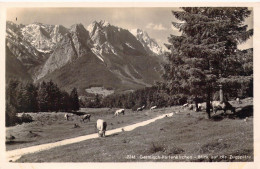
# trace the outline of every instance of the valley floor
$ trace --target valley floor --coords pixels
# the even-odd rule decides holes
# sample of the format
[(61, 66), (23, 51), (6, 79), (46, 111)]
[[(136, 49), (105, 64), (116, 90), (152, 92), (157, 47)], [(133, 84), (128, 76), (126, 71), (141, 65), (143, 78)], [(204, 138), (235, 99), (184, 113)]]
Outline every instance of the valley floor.
[[(166, 117), (144, 126), (131, 131), (122, 132), (110, 135), (104, 138), (97, 138), (55, 148), (49, 150), (22, 156), (17, 162), (127, 162), (138, 161), (142, 162), (149, 161), (166, 161), (170, 162), (181, 161), (253, 161), (253, 98), (242, 99), (242, 104), (231, 102), (237, 109), (238, 115), (234, 116), (230, 115), (222, 116), (220, 111), (209, 120), (205, 112), (197, 112), (183, 109), (179, 106), (139, 112), (134, 112), (127, 110), (126, 116), (113, 117), (114, 110), (104, 109), (85, 109), (84, 111), (88, 112), (92, 111), (93, 117), (90, 122), (80, 123), (76, 116), (67, 122), (62, 113), (54, 113), (50, 114), (48, 119), (41, 123), (38, 121), (28, 124), (7, 128), (7, 135), (11, 134), (16, 137), (15, 141), (6, 145), (7, 151), (24, 147), (62, 140), (67, 138), (71, 138), (96, 132), (94, 127), (96, 119), (101, 118), (107, 119), (109, 130), (146, 120), (167, 113), (175, 112), (172, 117)], [(76, 122), (82, 127), (74, 128), (73, 126)], [(54, 121), (50, 119), (54, 119), (56, 114), (58, 120)], [(43, 112), (41, 116), (47, 116)]]

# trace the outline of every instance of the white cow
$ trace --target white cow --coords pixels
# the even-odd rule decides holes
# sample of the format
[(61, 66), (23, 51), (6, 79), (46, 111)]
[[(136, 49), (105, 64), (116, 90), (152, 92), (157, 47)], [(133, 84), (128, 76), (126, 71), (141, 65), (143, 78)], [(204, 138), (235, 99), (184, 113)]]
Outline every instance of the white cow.
[(220, 110), (224, 110), (224, 113), (226, 113), (226, 110), (231, 110), (234, 114), (235, 112), (235, 107), (233, 107), (230, 103), (226, 101), (227, 102), (213, 101), (212, 102), (212, 108), (214, 112), (215, 115), (217, 111)]
[(241, 104), (242, 103), (240, 99), (241, 98), (236, 98), (236, 102), (239, 104)]
[(153, 106), (149, 109), (152, 110), (157, 108), (157, 106)]
[(183, 108), (188, 107), (188, 105), (190, 104), (186, 103), (182, 106)]
[(83, 114), (82, 120), (83, 122), (88, 119), (90, 121), (91, 114), (85, 114), (84, 116)]
[(173, 117), (174, 113), (173, 111), (172, 113), (170, 113), (164, 116), (167, 117)]
[(206, 102), (202, 102), (204, 103), (198, 103), (198, 109), (201, 110), (206, 110)]
[(103, 119), (98, 119), (97, 122), (97, 127), (96, 125), (97, 128), (99, 137), (105, 137), (105, 134), (107, 126), (106, 120), (105, 122)]
[(140, 107), (136, 109), (138, 110), (136, 111), (142, 111), (143, 110), (142, 107)]
[(68, 121), (70, 116), (69, 115), (67, 112), (64, 116), (67, 121)]
[(114, 115), (117, 116), (119, 116), (119, 114), (123, 114), (124, 116), (125, 110), (126, 109), (120, 109), (116, 111)]

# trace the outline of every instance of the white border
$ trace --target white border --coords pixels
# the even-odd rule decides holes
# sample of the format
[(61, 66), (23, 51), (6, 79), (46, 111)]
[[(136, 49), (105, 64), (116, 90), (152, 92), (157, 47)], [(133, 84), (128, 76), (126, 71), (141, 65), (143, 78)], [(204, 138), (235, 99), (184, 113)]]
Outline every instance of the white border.
[[(0, 99), (1, 104), (0, 109), (0, 168), (12, 168), (28, 169), (45, 168), (52, 169), (61, 168), (65, 169), (92, 168), (122, 168), (126, 169), (131, 168), (150, 168), (154, 169), (163, 168), (186, 168), (190, 169), (199, 168), (214, 169), (219, 168), (223, 169), (227, 168), (232, 169), (256, 169), (260, 168), (260, 134), (259, 130), (260, 126), (260, 114), (258, 113), (260, 109), (260, 105), (257, 104), (259, 97), (258, 85), (260, 81), (258, 64), (260, 63), (259, 53), (260, 43), (259, 41), (260, 37), (260, 18), (259, 20), (260, 12), (260, 2), (240, 2), (236, 1), (226, 2), (202, 2), (204, 1), (196, 2), (192, 1), (178, 2), (155, 2), (146, 0), (142, 2), (138, 2), (134, 0), (129, 2), (119, 2), (115, 0), (114, 2), (108, 2), (104, 0), (98, 0), (98, 2), (79, 2), (75, 3), (65, 0), (52, 2), (47, 0), (47, 1), (38, 3), (34, 2), (0, 2), (0, 57), (0, 69), (1, 73), (0, 75), (1, 83), (0, 88), (1, 92)], [(254, 52), (254, 153), (255, 151), (254, 162), (238, 162), (226, 163), (222, 162), (212, 163), (206, 163), (198, 162), (194, 163), (190, 162), (146, 162), (124, 163), (24, 163), (7, 163), (5, 160), (5, 147), (4, 143), (5, 137), (5, 119), (4, 121), (5, 111), (5, 33), (6, 9), (9, 7), (179, 7), (181, 6), (228, 6), (232, 7), (235, 6), (245, 6), (254, 8), (254, 36), (253, 40)]]

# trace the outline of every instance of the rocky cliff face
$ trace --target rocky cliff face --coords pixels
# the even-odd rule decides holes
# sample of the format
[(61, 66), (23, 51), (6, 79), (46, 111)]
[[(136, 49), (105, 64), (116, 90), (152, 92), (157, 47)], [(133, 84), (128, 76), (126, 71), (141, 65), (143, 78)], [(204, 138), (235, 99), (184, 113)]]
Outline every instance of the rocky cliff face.
[(72, 62), (78, 58), (86, 55), (91, 52), (90, 48), (91, 48), (93, 43), (92, 42), (89, 35), (88, 31), (86, 30), (82, 24), (76, 24), (72, 26), (71, 27), (67, 33), (60, 39), (53, 50), (53, 52), (50, 56), (45, 63), (36, 80), (43, 78), (46, 75), (62, 67), (67, 64)]
[(39, 23), (34, 23), (23, 27), (21, 30), (22, 35), (24, 39), (28, 41), (34, 47), (38, 50), (42, 52), (50, 52), (54, 49), (56, 45), (63, 37), (68, 31), (66, 28), (60, 25), (50, 25)]

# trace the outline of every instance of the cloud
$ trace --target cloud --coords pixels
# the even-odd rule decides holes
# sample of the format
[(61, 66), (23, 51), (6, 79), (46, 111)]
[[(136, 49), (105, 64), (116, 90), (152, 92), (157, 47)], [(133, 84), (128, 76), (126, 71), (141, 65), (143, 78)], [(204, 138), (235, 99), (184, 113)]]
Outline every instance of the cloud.
[(168, 29), (161, 24), (148, 23), (150, 24), (146, 25), (146, 28), (150, 29), (159, 30), (166, 30)]

